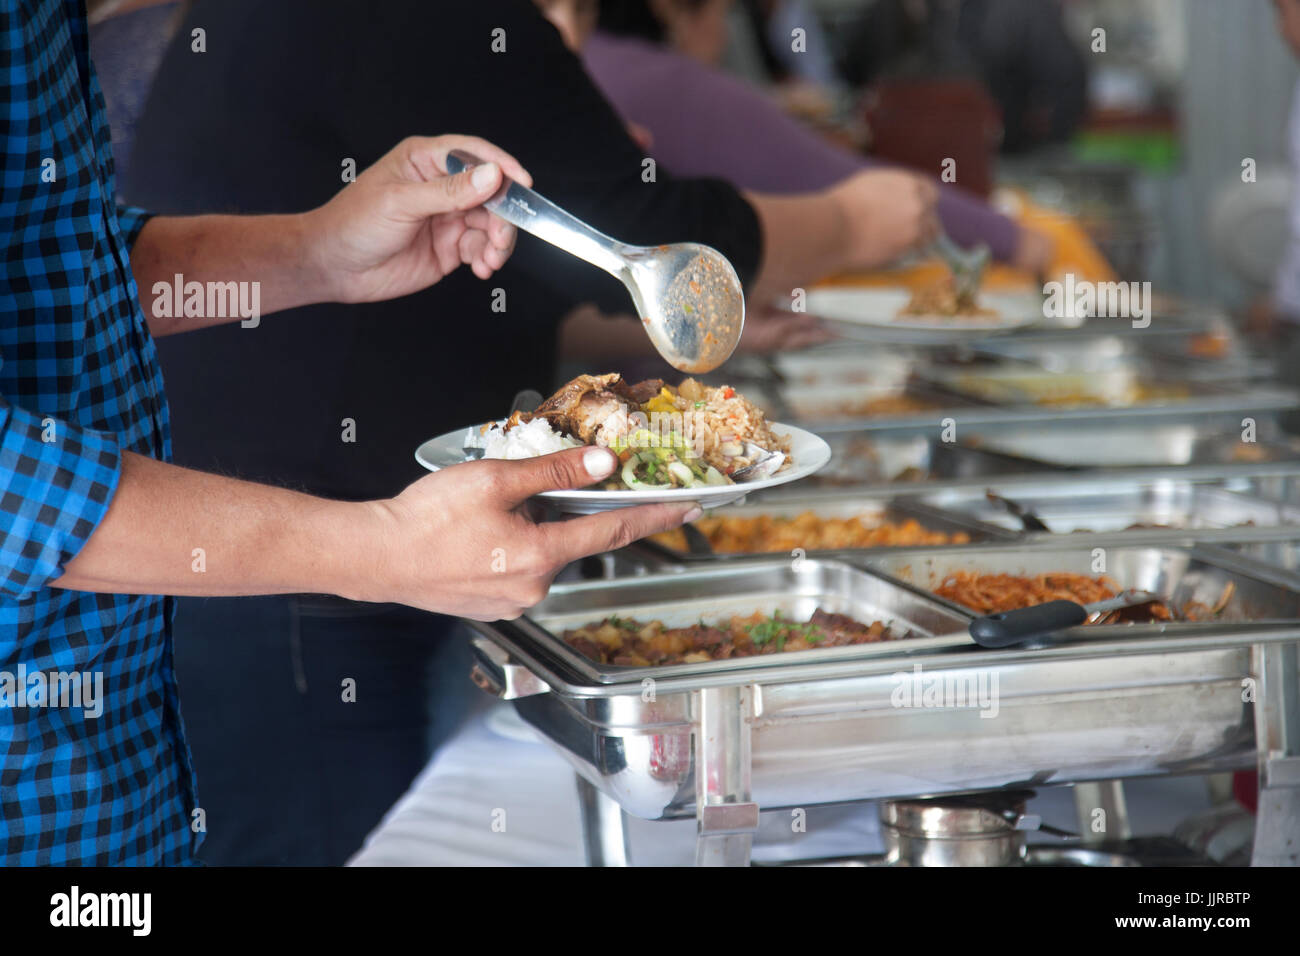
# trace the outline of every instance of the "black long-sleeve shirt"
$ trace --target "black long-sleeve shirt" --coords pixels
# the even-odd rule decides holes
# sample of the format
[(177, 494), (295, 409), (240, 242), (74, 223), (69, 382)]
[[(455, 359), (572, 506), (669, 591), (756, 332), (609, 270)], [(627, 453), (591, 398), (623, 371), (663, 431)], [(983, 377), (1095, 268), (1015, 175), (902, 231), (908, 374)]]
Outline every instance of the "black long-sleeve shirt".
[[(466, 4), (425, 0), (378, 0), (362, 6), (348, 0), (199, 0), (165, 57), (138, 129), (127, 195), (162, 214), (293, 212), (315, 207), (339, 191), (345, 158), (362, 170), (407, 136), (457, 132), (481, 136), (512, 153), (529, 169), (540, 192), (611, 235), (636, 244), (697, 240), (722, 250), (747, 282), (757, 270), (761, 252), (758, 218), (734, 188), (717, 180), (677, 180), (660, 168), (653, 183), (642, 180), (643, 156), (554, 30), (526, 0)], [(593, 300), (608, 309), (630, 310), (630, 299), (616, 279), (523, 234), (508, 267), (485, 283), (464, 269), (423, 293), (372, 306), (319, 305), (265, 317), (256, 329), (230, 325), (167, 337), (159, 342), (171, 412), (177, 462), (351, 499), (390, 495), (421, 473), (411, 455), (419, 442), (441, 432), (504, 414), (516, 390), (550, 387), (557, 322), (572, 305)], [(192, 30), (203, 28), (206, 52), (193, 52)], [(506, 312), (493, 311), (493, 289), (504, 289)], [(355, 422), (355, 442), (344, 442), (344, 418)], [(493, 52), (493, 40), (504, 30), (505, 52)]]

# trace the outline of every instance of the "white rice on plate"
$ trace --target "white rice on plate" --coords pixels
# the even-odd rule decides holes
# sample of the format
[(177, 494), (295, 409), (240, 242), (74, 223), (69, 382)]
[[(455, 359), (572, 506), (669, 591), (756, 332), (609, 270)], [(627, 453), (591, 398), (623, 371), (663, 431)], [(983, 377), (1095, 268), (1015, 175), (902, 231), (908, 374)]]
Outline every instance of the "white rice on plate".
[(545, 419), (538, 418), (515, 426), (507, 432), (501, 423), (491, 425), (486, 431), (481, 433), (478, 428), (471, 428), (466, 438), (465, 447), (484, 449), (484, 458), (493, 459), (520, 460), (550, 454), (571, 448), (580, 447), (582, 443), (574, 439), (556, 432)]

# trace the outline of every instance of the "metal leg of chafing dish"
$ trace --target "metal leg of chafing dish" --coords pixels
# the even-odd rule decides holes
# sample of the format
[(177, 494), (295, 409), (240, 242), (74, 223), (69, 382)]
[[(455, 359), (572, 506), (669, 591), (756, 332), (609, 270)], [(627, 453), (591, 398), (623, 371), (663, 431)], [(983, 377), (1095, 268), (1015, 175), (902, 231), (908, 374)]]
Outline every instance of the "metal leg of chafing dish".
[(1300, 866), (1300, 687), (1297, 662), (1299, 652), (1296, 644), (1258, 646), (1255, 661), (1258, 680), (1255, 708), (1259, 777), (1259, 789), (1252, 866)]
[(751, 798), (751, 723), (753, 711), (753, 691), (747, 686), (703, 688), (697, 694), (699, 723), (696, 729), (695, 752), (696, 799), (698, 828), (696, 866), (747, 866), (750, 862), (753, 833), (758, 829), (759, 807)]
[(1075, 803), (1081, 842), (1085, 845), (1098, 845), (1128, 840), (1133, 836), (1122, 781), (1118, 780), (1077, 783), (1074, 788)]
[(579, 799), (580, 820), (587, 865), (594, 867), (630, 867), (630, 851), (625, 813), (616, 801), (606, 795), (580, 775), (575, 775)]

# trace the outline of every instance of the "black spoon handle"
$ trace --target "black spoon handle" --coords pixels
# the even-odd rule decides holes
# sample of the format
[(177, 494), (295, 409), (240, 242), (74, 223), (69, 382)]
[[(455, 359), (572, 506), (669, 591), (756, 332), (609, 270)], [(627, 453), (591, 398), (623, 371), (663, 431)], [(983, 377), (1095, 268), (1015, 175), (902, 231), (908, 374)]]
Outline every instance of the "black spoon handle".
[(969, 629), (970, 634), (977, 644), (986, 648), (1002, 648), (1063, 629), (1082, 624), (1087, 620), (1089, 612), (1082, 604), (1066, 600), (1056, 600), (1037, 605), (978, 618), (971, 622)]

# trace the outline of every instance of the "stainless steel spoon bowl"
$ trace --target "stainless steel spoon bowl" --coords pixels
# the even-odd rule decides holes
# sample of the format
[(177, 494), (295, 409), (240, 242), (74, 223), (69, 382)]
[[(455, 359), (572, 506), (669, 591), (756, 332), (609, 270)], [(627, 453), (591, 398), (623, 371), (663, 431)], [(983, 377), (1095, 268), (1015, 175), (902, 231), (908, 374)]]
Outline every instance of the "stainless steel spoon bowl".
[[(728, 359), (738, 343), (744, 325), (744, 299), (742, 285), (731, 263), (714, 248), (695, 243), (678, 243), (649, 247), (622, 243), (584, 223), (534, 191), (506, 178), (500, 190), (483, 206), (518, 227), (618, 277), (628, 290), (646, 331), (657, 350), (675, 368), (691, 374), (710, 372)], [(468, 152), (453, 150), (447, 157), (447, 172), (454, 174), (483, 162)]]

